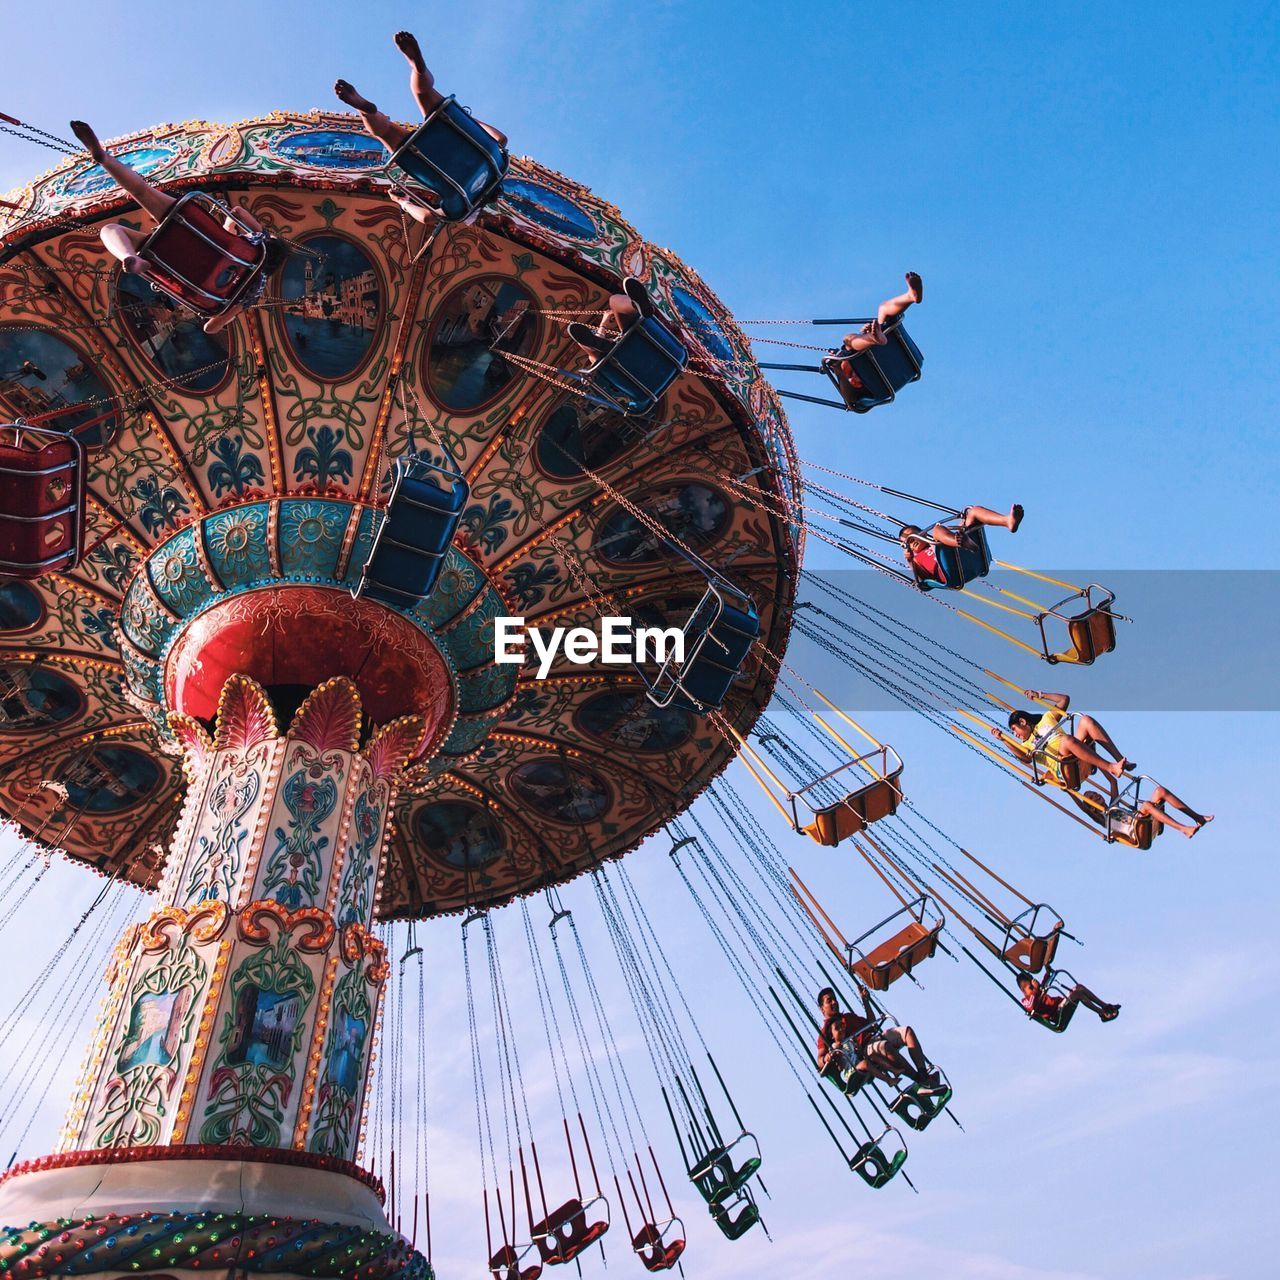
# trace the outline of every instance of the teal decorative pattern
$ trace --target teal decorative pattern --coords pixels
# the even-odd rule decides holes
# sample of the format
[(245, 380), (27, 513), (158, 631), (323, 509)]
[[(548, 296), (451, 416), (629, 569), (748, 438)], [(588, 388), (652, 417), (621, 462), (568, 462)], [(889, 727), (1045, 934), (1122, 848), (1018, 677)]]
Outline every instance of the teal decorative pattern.
[(331, 577), (334, 571), (351, 508), (347, 503), (308, 499), (304, 500), (285, 500), (280, 506), (278, 539), (281, 569), (286, 577), (305, 578), (320, 576)]
[(148, 575), (159, 597), (170, 609), (182, 614), (192, 613), (209, 603), (215, 592), (214, 584), (209, 580), (200, 562), (196, 544), (197, 528), (193, 526), (185, 529), (160, 547), (149, 559), (146, 566)]
[(442, 573), (431, 596), (414, 614), (431, 628), (438, 628), (463, 611), (486, 586), (486, 580), (478, 568), (455, 547), (449, 550)]
[(270, 562), (267, 545), (269, 506), (264, 502), (215, 513), (204, 521), (204, 543), (211, 567), (226, 590), (257, 585), (270, 578)]
[(460, 711), (464, 713), (492, 710), (504, 705), (513, 695), (518, 677), (519, 668), (514, 665), (494, 665), (487, 668), (481, 668), (460, 676), (458, 680)]

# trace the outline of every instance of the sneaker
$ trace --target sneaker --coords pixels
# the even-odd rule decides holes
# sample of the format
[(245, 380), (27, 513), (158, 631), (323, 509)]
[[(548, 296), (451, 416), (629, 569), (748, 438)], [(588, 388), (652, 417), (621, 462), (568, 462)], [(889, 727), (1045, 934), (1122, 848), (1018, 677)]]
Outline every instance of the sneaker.
[(638, 278), (629, 276), (624, 279), (623, 288), (626, 295), (634, 304), (642, 317), (652, 317), (655, 312), (654, 306), (646, 288)]
[(568, 335), (578, 344), (598, 353), (605, 354), (612, 350), (614, 343), (609, 339), (602, 336), (589, 326), (580, 322), (569, 322), (566, 328)]
[(1104, 1022), (1108, 1022), (1118, 1017), (1120, 1012), (1121, 1007), (1117, 1004), (1106, 1005), (1100, 1015), (1100, 1020)]

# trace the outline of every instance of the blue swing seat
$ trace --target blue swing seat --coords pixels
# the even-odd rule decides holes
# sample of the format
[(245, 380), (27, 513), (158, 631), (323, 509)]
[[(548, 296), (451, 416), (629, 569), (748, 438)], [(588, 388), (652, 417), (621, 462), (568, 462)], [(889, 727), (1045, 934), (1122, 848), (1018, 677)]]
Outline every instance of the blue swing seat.
[(663, 322), (654, 316), (646, 316), (638, 320), (619, 337), (609, 352), (582, 373), (590, 388), (606, 406), (629, 417), (643, 415), (654, 409), (667, 389), (685, 368), (688, 356), (685, 346)]
[(393, 481), (384, 517), (352, 595), (357, 598), (363, 596), (400, 608), (414, 608), (432, 593), (470, 491), (466, 479), (455, 470), (434, 464), (416, 454), (398, 458), (393, 467)]
[(933, 544), (939, 571), (945, 579), (944, 583), (925, 579), (919, 584), (922, 590), (961, 590), (970, 582), (986, 576), (990, 571), (991, 557), (984, 526), (976, 525), (967, 530), (953, 529), (962, 544), (957, 548), (938, 543)]
[(745, 596), (740, 597), (740, 603), (730, 603), (719, 585), (712, 581), (683, 628), (685, 639), (684, 663), (678, 664), (669, 657), (651, 683), (641, 668), (637, 668), (646, 683), (650, 700), (660, 707), (673, 705), (702, 714), (721, 706), (732, 682), (739, 672), (760, 632), (760, 621), (753, 603)]
[[(885, 328), (886, 345), (873, 346), (852, 354), (834, 354), (823, 359), (822, 368), (838, 391), (846, 407), (856, 413), (864, 413), (875, 407), (892, 402), (898, 390), (921, 378), (923, 356), (903, 325), (899, 323)], [(841, 373), (840, 365), (847, 361), (861, 384), (860, 388), (851, 387)]]
[[(388, 167), (398, 169), (414, 183), (426, 188), (435, 196), (447, 222), (462, 221), (494, 198), (509, 168), (508, 152), (451, 96), (441, 103), (391, 156)], [(416, 199), (411, 188), (405, 187), (406, 194)]]

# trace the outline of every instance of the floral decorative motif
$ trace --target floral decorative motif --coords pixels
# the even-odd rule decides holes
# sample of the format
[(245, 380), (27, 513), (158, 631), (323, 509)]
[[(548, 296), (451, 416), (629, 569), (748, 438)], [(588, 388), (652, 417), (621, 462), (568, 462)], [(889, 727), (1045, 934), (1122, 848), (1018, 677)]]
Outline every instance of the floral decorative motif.
[(177, 528), (181, 517), (189, 511), (189, 505), (186, 499), (176, 487), (163, 485), (153, 476), (144, 476), (138, 480), (135, 486), (135, 492), (140, 501), (137, 511), (138, 517), (144, 528), (151, 535), (161, 530)]
[(209, 794), (207, 812), (213, 817), (213, 831), (198, 836), (197, 849), (192, 861), (181, 905), (188, 905), (208, 901), (231, 902), (242, 864), (243, 847), (251, 832), (241, 821), (259, 795), (261, 780), (257, 769), (239, 770), (232, 768), (214, 785)]
[(294, 463), (295, 478), (300, 481), (310, 481), (321, 492), (335, 479), (348, 484), (352, 478), (353, 462), (351, 451), (340, 447), (343, 438), (328, 425), (308, 428), (306, 434), (311, 443), (299, 450)]
[(509, 530), (503, 525), (516, 514), (515, 504), (509, 499), (498, 494), (492, 494), (486, 507), (475, 503), (464, 510), (460, 522), (470, 533), (474, 542), (488, 552), (495, 552), (509, 537)]
[(103, 567), (103, 577), (116, 591), (122, 591), (137, 562), (137, 556), (129, 546), (122, 542), (95, 547), (88, 557), (90, 561)]
[(546, 598), (546, 589), (559, 584), (562, 580), (558, 566), (551, 560), (545, 560), (539, 566), (527, 561), (516, 564), (509, 574), (513, 594), (517, 603), (527, 610), (541, 603)]
[(317, 761), (290, 776), (283, 786), (282, 797), (291, 817), (286, 827), (277, 827), (274, 833), (277, 845), (268, 863), (262, 890), (288, 909), (314, 904), (320, 889), (323, 867), (322, 855), (329, 845), (329, 837), (320, 834), (320, 826), (333, 810), (338, 800), (338, 786)]
[(209, 482), (216, 496), (221, 497), (226, 491), (241, 496), (253, 486), (266, 484), (262, 463), (254, 453), (243, 453), (244, 441), (242, 435), (228, 436), (224, 435), (218, 439), (211, 451), (217, 460), (210, 465), (208, 472)]

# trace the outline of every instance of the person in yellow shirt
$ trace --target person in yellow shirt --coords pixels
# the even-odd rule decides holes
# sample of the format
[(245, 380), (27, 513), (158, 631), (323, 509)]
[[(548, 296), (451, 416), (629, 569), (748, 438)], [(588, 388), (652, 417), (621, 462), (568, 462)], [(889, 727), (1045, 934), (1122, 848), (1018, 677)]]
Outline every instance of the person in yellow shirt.
[[(1008, 732), (995, 726), (991, 731), (1019, 758), (1029, 762), (1035, 759), (1060, 778), (1060, 763), (1069, 757), (1078, 763), (1080, 783), (1097, 772), (1105, 776), (1112, 795), (1117, 795), (1117, 779), (1136, 768), (1136, 762), (1125, 757), (1116, 746), (1108, 732), (1090, 715), (1076, 714), (1069, 725), (1065, 724), (1070, 703), (1069, 695), (1028, 689), (1023, 692), (1030, 699), (1051, 705), (1042, 711), (1016, 709), (1008, 715)], [(1109, 761), (1099, 754), (1099, 747), (1113, 758)]]

